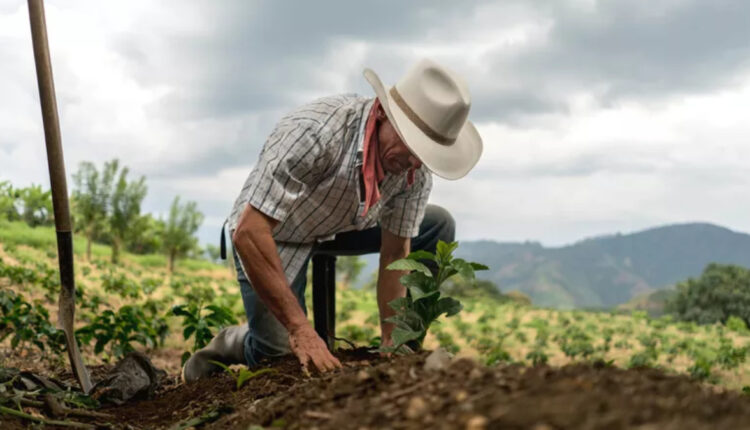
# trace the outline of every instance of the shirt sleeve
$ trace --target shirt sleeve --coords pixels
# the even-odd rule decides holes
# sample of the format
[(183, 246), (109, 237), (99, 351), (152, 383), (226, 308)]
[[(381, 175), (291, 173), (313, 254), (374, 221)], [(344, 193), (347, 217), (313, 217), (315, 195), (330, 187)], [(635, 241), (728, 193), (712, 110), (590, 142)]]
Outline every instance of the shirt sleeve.
[[(387, 201), (384, 205), (380, 215), (380, 223), (381, 227), (386, 229), (397, 236), (409, 238), (418, 236), (419, 228), (424, 216), (429, 196), (432, 186), (432, 178), (431, 173), (424, 167), (419, 168), (421, 169), (416, 170), (414, 183)], [(404, 177), (404, 182), (406, 185), (406, 180)]]
[(248, 203), (264, 214), (280, 222), (286, 219), (297, 199), (306, 187), (310, 187), (319, 182), (329, 160), (318, 139), (315, 125), (304, 121), (286, 121), (279, 124), (269, 137), (250, 176), (248, 194)]

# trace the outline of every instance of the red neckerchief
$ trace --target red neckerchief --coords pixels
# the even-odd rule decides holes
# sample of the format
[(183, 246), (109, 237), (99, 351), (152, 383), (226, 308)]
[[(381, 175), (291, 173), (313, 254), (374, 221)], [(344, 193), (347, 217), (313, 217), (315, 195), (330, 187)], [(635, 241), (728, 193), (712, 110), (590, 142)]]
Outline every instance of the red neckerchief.
[[(381, 102), (376, 98), (369, 113), (365, 128), (363, 151), (363, 159), (362, 172), (364, 180), (365, 190), (365, 205), (361, 216), (365, 216), (370, 208), (375, 205), (380, 198), (380, 194), (378, 184), (385, 178), (385, 173), (382, 167), (379, 152), (379, 140), (376, 132), (378, 123), (377, 113)], [(407, 174), (407, 183), (409, 187), (414, 183), (415, 169), (410, 169)]]

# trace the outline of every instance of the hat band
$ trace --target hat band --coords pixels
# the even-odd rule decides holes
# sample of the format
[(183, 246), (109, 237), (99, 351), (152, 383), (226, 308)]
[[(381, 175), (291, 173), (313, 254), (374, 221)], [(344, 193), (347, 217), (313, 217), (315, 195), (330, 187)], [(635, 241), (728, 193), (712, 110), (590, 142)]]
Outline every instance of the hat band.
[(398, 106), (404, 113), (422, 132), (433, 140), (443, 145), (449, 146), (455, 142), (456, 138), (450, 138), (440, 134), (433, 129), (418, 116), (408, 105), (397, 90), (395, 86), (392, 86), (389, 92), (390, 95)]

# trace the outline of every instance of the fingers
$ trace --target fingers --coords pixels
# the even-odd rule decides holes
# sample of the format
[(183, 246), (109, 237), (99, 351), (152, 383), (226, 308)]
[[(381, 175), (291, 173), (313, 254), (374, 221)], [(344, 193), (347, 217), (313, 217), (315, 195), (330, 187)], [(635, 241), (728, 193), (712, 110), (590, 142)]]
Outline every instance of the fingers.
[(325, 346), (316, 350), (313, 354), (313, 362), (318, 370), (322, 372), (330, 371), (343, 366), (338, 359), (331, 354)]
[(324, 341), (310, 328), (310, 330), (303, 329), (290, 334), (290, 347), (300, 362), (305, 373), (309, 374), (309, 365), (310, 361), (319, 372), (324, 372), (343, 367), (340, 361), (330, 353)]

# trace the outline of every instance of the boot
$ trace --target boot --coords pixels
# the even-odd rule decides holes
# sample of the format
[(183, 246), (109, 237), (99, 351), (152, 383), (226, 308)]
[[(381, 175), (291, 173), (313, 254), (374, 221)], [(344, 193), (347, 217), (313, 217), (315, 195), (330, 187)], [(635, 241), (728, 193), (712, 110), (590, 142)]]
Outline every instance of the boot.
[(247, 324), (233, 326), (225, 328), (214, 337), (207, 346), (194, 353), (186, 362), (182, 370), (182, 380), (185, 382), (190, 382), (207, 377), (222, 370), (222, 368), (213, 363), (209, 363), (209, 359), (215, 361), (228, 365), (245, 363), (244, 350), (244, 338), (249, 329)]

